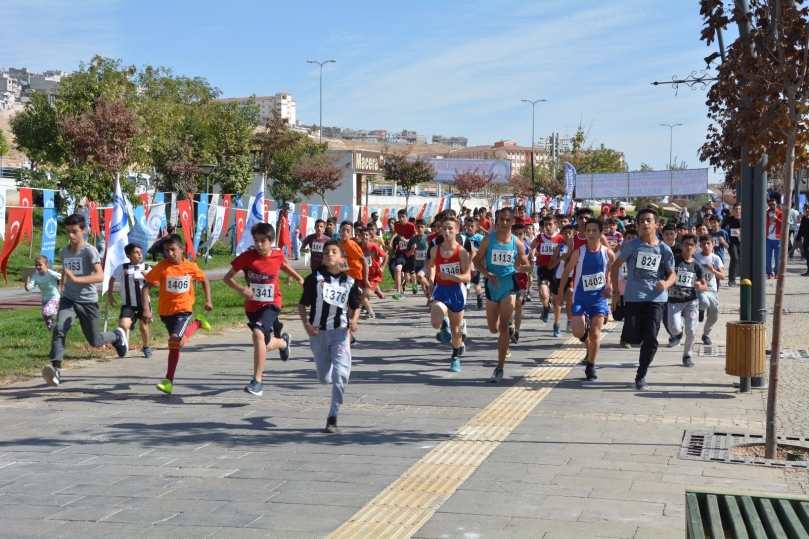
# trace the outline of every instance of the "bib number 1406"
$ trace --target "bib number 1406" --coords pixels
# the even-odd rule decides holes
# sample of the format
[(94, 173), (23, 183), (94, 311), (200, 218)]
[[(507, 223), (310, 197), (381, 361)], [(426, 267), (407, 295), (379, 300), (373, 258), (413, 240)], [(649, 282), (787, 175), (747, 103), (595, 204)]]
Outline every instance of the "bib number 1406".
[(166, 277), (166, 291), (172, 293), (176, 293), (176, 294), (188, 292), (190, 288), (190, 277), (186, 275), (182, 277)]

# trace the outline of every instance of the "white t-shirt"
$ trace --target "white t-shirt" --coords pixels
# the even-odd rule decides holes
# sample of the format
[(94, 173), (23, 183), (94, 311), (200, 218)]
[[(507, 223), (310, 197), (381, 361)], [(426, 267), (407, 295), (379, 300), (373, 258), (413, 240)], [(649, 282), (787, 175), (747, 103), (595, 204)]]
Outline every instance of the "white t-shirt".
[[(704, 266), (709, 264), (713, 265), (714, 269), (719, 269), (724, 267), (722, 259), (717, 255), (713, 253), (705, 256), (700, 252), (694, 254), (694, 258)], [(710, 291), (718, 291), (718, 287), (717, 280), (714, 274), (706, 268), (706, 279), (708, 287)]]

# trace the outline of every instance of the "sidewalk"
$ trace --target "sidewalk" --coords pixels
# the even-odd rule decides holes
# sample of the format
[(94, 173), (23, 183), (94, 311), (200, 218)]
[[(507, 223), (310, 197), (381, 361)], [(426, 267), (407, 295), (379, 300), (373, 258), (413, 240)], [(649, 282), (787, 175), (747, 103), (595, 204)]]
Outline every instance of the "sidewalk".
[[(724, 370), (724, 358), (693, 356), (697, 367), (686, 370), (679, 361), (683, 350), (661, 347), (647, 377), (651, 390), (637, 393), (632, 386), (638, 351), (618, 349), (619, 323), (605, 335), (596, 384), (583, 384), (582, 347), (568, 335), (556, 340), (537, 318), (538, 302), (529, 303), (519, 346), (513, 346), (504, 384), (488, 384), (496, 352), (481, 310), (468, 312), (469, 339), (461, 373), (448, 373), (448, 350), (436, 343), (421, 297), (407, 296), (404, 302), (380, 301), (375, 321), (362, 320), (338, 435), (322, 434), (331, 388), (317, 384), (299, 321), (284, 319), (294, 338), (291, 361), (268, 360), (264, 396), (255, 399), (242, 391), (252, 367), (249, 333), (241, 330), (193, 340), (183, 352), (173, 396), (163, 396), (153, 387), (165, 371), (165, 347), (150, 360), (134, 357), (65, 372), (63, 386), (54, 390), (37, 380), (0, 387), (0, 526), (4, 537), (304, 537), (349, 536), (353, 529), (378, 530), (369, 536), (460, 537), (682, 537), (684, 488), (688, 485), (802, 494), (803, 477), (786, 470), (677, 459), (686, 428), (763, 432), (764, 402), (761, 391), (739, 396)], [(715, 345), (724, 344), (724, 323), (737, 315), (722, 315), (713, 336)], [(738, 291), (723, 288), (722, 306), (737, 303)]]

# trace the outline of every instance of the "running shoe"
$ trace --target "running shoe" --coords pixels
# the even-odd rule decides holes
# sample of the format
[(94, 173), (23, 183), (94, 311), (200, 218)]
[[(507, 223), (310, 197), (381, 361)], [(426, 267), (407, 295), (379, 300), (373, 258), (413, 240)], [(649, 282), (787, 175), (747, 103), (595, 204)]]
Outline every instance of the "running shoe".
[(441, 341), (445, 344), (449, 344), (451, 341), (451, 332), (449, 326), (449, 321), (448, 317), (445, 317), (442, 322), (442, 325), (440, 329)]
[(289, 359), (290, 355), (291, 339), (291, 335), (287, 332), (282, 335), (282, 339), (286, 342), (286, 347), (279, 350), (280, 359), (285, 362)]
[(632, 347), (630, 343), (621, 340), (619, 344), (620, 348), (627, 349), (631, 349)]
[(673, 348), (678, 346), (681, 344), (680, 339), (676, 336), (670, 336), (668, 340), (667, 348)]
[(490, 382), (495, 383), (499, 383), (503, 381), (504, 371), (505, 370), (499, 367), (496, 367), (493, 372), (490, 378)]
[(143, 348), (144, 357), (149, 358), (153, 357), (153, 351), (151, 347), (148, 346)]
[(686, 367), (694, 367), (694, 363), (693, 362), (690, 354), (686, 355), (684, 355), (682, 359), (683, 365)]
[(562, 333), (560, 324), (553, 324), (553, 336), (559, 338), (557, 337), (561, 337)]
[(58, 387), (60, 383), (60, 370), (55, 368), (51, 365), (46, 365), (42, 371), (42, 376), (45, 381), (47, 385), (54, 387)]
[(586, 367), (585, 368), (585, 373), (586, 381), (596, 381), (599, 379), (598, 378), (596, 374), (595, 366), (592, 364), (588, 363)]
[(507, 350), (507, 351), (505, 355), (506, 358), (510, 358), (511, 356), (510, 348), (508, 349)]
[(202, 313), (198, 313), (194, 318), (195, 321), (199, 321), (201, 325), (200, 328), (206, 331), (210, 331), (211, 330), (211, 326), (204, 315)]
[(512, 339), (515, 344), (518, 343), (520, 335), (520, 330), (515, 330), (514, 334), (512, 337)]
[(584, 334), (578, 339), (583, 343), (586, 342), (589, 336), (590, 325), (590, 321), (587, 317), (585, 320), (586, 325), (585, 326), (585, 330)]
[(350, 345), (352, 345), (356, 343), (357, 342), (356, 339), (352, 333), (350, 340)]
[(173, 389), (173, 384), (169, 379), (164, 379), (156, 385), (156, 388), (163, 392), (167, 394), (171, 394)]
[(483, 299), (482, 295), (477, 295), (477, 301), (476, 299), (477, 309), (480, 310), (483, 308)]
[(327, 433), (338, 433), (337, 419), (334, 415), (327, 418), (327, 424), (324, 430)]
[(531, 302), (531, 296), (530, 291), (526, 291), (526, 292), (524, 296), (524, 301), (527, 302)]
[(642, 379), (637, 379), (635, 382), (635, 386), (636, 390), (642, 391), (643, 390), (647, 390), (649, 387), (645, 380), (645, 378), (640, 378)]
[(699, 314), (698, 319), (699, 322), (703, 322), (704, 320), (705, 314), (705, 310), (699, 310)]
[(413, 284), (412, 287), (412, 291), (414, 295), (417, 295), (419, 291), (419, 288), (417, 284)]
[(262, 383), (253, 378), (249, 384), (244, 387), (244, 391), (253, 395), (260, 396), (263, 394), (263, 387), (264, 387)]
[(128, 351), (128, 342), (127, 338), (126, 331), (121, 328), (117, 328), (114, 332), (118, 337), (118, 339), (113, 345), (119, 357), (122, 358), (126, 356)]
[(361, 316), (363, 316), (367, 318), (368, 311), (363, 307), (361, 307)]
[(400, 301), (403, 299), (403, 295), (401, 293), (397, 292), (393, 294), (392, 298), (395, 300)]
[(572, 333), (572, 322), (569, 318), (567, 321), (566, 329), (566, 333)]
[(546, 307), (543, 307), (543, 310), (541, 316), (541, 321), (546, 324), (549, 320), (550, 312), (550, 306)]
[(516, 329), (515, 323), (513, 318), (512, 318), (509, 323), (508, 328), (509, 335), (513, 337), (514, 333)]
[(461, 322), (460, 330), (463, 338), (465, 339), (465, 338), (467, 334), (467, 323), (465, 319), (464, 318)]
[(457, 372), (461, 371), (461, 366), (460, 361), (458, 357), (452, 357), (451, 360), (450, 372)]
[(703, 334), (701, 339), (704, 345), (712, 345), (712, 342), (709, 336)]
[(461, 347), (459, 349), (458, 357), (463, 356), (465, 352), (465, 344), (462, 343)]
[(368, 319), (374, 319), (376, 318), (375, 313), (372, 309), (371, 311), (368, 311), (367, 316)]

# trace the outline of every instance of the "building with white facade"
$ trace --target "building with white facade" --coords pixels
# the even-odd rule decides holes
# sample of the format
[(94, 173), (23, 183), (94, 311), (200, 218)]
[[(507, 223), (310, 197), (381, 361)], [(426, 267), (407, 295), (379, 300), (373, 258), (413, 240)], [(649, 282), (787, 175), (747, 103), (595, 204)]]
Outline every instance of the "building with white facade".
[[(512, 172), (517, 173), (522, 167), (531, 163), (531, 147), (518, 146), (516, 142), (512, 140), (502, 140), (494, 143), (492, 146), (476, 146), (457, 149), (451, 151), (447, 156), (454, 158), (505, 160), (511, 161), (512, 166)], [(537, 163), (546, 158), (547, 154), (546, 149), (535, 144), (534, 149), (534, 162)]]
[(237, 103), (240, 108), (244, 108), (249, 104), (251, 99), (259, 109), (259, 116), (258, 123), (263, 124), (267, 118), (272, 116), (272, 111), (275, 110), (282, 119), (286, 119), (289, 125), (293, 126), (297, 125), (296, 116), (296, 103), (290, 94), (284, 93), (278, 93), (273, 96), (250, 97), (238, 98), (230, 98), (218, 99), (217, 102), (228, 103)]

